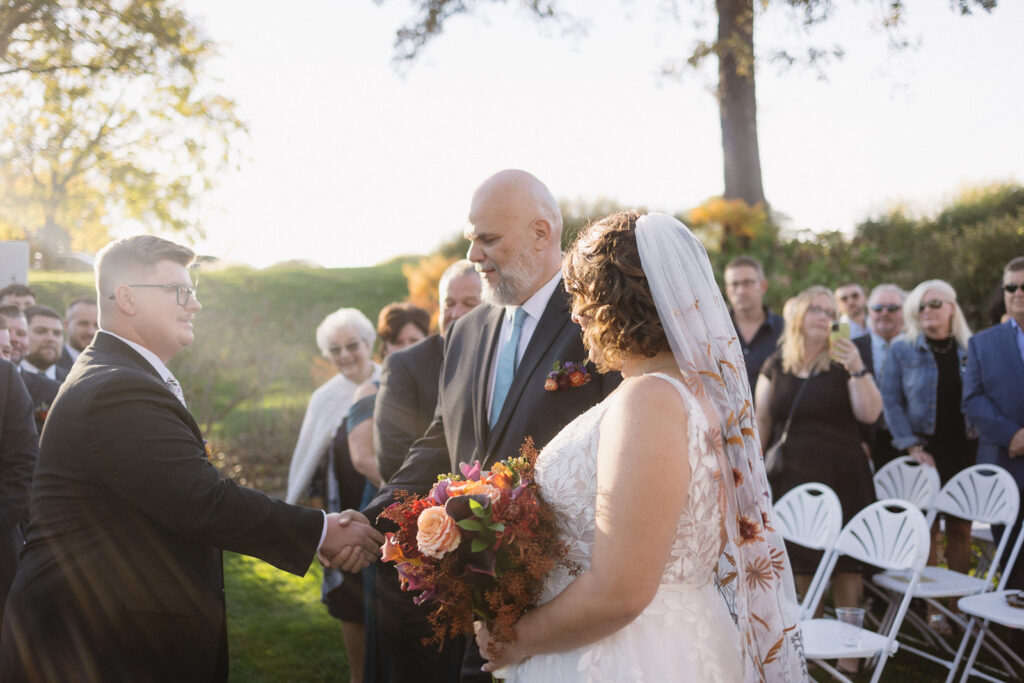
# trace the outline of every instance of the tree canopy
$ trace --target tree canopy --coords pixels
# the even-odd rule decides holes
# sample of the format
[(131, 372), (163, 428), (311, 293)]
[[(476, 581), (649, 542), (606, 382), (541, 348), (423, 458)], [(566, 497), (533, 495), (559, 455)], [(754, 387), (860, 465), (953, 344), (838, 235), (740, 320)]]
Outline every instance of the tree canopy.
[[(810, 46), (803, 55), (789, 45), (754, 51), (755, 23), (758, 15), (777, 9), (789, 12), (793, 22), (809, 27), (830, 19), (838, 3), (833, 0), (714, 0), (717, 21), (716, 35), (698, 38), (689, 48), (686, 64), (698, 67), (707, 57), (716, 57), (718, 64), (718, 82), (717, 93), (722, 134), (724, 189), (724, 199), (741, 199), (753, 206), (765, 202), (762, 179), (757, 128), (755, 81), (756, 63), (763, 59), (790, 64), (800, 61), (818, 62), (829, 56), (842, 56), (842, 48), (827, 50)], [(414, 8), (415, 16), (397, 30), (395, 40), (395, 60), (403, 62), (415, 59), (430, 40), (441, 33), (446, 23), (454, 16), (471, 13), (483, 3), (466, 0), (407, 0)], [(518, 4), (539, 20), (557, 20), (572, 24), (580, 24), (565, 8), (566, 0), (520, 0)], [(905, 20), (907, 0), (872, 0), (880, 13), (882, 25), (894, 36)], [(999, 0), (949, 0), (949, 7), (960, 14), (971, 14), (976, 8), (991, 12)], [(490, 3), (506, 4), (507, 0), (489, 0)], [(906, 44), (895, 39), (892, 44), (897, 47)], [(669, 6), (676, 10), (677, 2), (669, 2)]]
[(200, 234), (199, 210), (201, 199), (220, 171), (236, 162), (237, 136), (246, 129), (236, 114), (234, 101), (209, 90), (204, 67), (217, 52), (200, 27), (169, 0), (13, 0), (0, 16), (0, 237), (28, 239), (47, 261), (66, 251), (95, 249), (109, 239), (110, 229), (127, 223), (151, 231), (178, 232), (190, 237)]

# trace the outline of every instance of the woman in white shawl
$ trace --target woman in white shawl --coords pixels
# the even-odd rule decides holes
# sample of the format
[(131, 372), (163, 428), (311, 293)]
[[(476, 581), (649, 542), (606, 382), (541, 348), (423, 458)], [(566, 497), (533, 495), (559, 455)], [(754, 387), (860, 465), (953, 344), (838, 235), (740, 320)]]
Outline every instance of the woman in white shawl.
[[(358, 505), (363, 486), (362, 477), (357, 485), (355, 501), (343, 501), (342, 487), (353, 482), (338, 482), (333, 475), (334, 467), (330, 464), (324, 466), (332, 442), (348, 412), (357, 388), (362, 384), (379, 378), (381, 368), (370, 359), (376, 335), (373, 326), (362, 312), (352, 308), (342, 308), (328, 315), (317, 328), (316, 340), (321, 352), (338, 370), (337, 374), (313, 392), (302, 425), (290, 466), (287, 497), (289, 503), (310, 497), (311, 485), (318, 470), (326, 471), (326, 500), (315, 502), (331, 511)], [(362, 586), (357, 574), (344, 576), (340, 571), (325, 569), (322, 591), (329, 612), (341, 621), (344, 642), (351, 668), (353, 681), (361, 681), (365, 644), (365, 630), (362, 609)]]

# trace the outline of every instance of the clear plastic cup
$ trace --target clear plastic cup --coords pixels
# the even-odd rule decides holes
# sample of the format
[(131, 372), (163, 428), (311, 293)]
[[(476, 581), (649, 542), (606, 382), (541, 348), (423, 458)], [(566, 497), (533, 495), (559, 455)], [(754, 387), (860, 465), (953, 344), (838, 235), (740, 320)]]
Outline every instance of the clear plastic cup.
[(850, 647), (855, 647), (859, 644), (860, 631), (863, 626), (864, 616), (865, 612), (863, 608), (845, 608), (841, 607), (835, 609), (836, 617), (840, 624), (841, 641), (843, 646)]

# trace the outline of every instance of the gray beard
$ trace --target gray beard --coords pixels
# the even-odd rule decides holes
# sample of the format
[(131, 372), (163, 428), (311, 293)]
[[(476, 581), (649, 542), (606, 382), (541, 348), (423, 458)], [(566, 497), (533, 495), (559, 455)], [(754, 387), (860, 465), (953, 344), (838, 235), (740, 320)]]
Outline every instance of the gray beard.
[(498, 306), (517, 306), (524, 303), (525, 293), (529, 290), (530, 286), (540, 273), (539, 269), (535, 272), (531, 272), (529, 265), (525, 259), (518, 259), (514, 262), (511, 262), (499, 271), (500, 279), (496, 285), (492, 286), (487, 279), (483, 279), (482, 298), (487, 303)]

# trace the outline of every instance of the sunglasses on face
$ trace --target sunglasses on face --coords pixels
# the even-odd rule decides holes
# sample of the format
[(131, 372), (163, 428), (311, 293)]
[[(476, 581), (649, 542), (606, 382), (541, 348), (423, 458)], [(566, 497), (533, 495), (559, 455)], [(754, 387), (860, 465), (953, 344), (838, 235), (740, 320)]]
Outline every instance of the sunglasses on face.
[(877, 313), (881, 313), (883, 311), (890, 313), (894, 313), (900, 310), (903, 306), (892, 304), (885, 305), (878, 304), (871, 306), (871, 310)]
[(1019, 288), (1024, 288), (1024, 285), (1013, 283), (1007, 283), (1002, 286), (1002, 289), (1006, 292), (1012, 294), (1016, 293)]
[(922, 302), (919, 306), (918, 311), (923, 312), (926, 308), (930, 308), (935, 310), (940, 309), (944, 306), (947, 302), (937, 299), (933, 299), (926, 302)]

